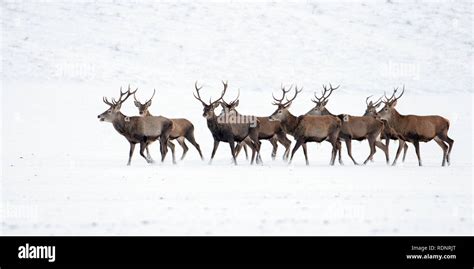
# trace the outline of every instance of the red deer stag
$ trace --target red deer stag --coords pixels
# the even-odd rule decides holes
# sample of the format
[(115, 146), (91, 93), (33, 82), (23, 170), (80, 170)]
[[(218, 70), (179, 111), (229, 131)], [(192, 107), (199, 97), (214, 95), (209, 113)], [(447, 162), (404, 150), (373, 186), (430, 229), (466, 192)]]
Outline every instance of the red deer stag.
[(289, 91), (284, 88), (281, 89), (283, 93), (282, 98), (278, 99), (273, 96), (274, 102), (273, 104), (277, 106), (276, 111), (270, 116), (270, 120), (280, 121), (283, 130), (294, 137), (296, 143), (292, 151), (289, 164), (291, 163), (295, 153), (301, 145), (302, 146), (306, 161), (306, 165), (309, 165), (306, 142), (315, 142), (319, 143), (326, 140), (332, 144), (332, 155), (330, 165), (334, 165), (335, 160), (338, 147), (338, 138), (341, 125), (340, 119), (330, 116), (319, 116), (307, 115), (295, 116), (289, 112), (289, 108), (294, 100), (301, 91), (296, 86), (295, 91), (295, 95), (290, 99), (286, 98), (285, 103), (283, 100)]
[[(413, 143), (415, 148), (419, 164), (420, 167), (422, 165), (419, 142), (427, 142), (434, 140), (442, 148), (443, 152), (442, 166), (446, 166), (446, 161), (450, 166), (450, 154), (453, 146), (454, 140), (447, 136), (448, 134), (450, 123), (447, 119), (437, 115), (424, 116), (412, 115), (401, 115), (395, 108), (398, 100), (403, 96), (405, 90), (403, 86), (403, 92), (397, 97), (395, 95), (396, 89), (391, 98), (387, 98), (384, 102), (384, 107), (378, 112), (378, 116), (382, 119), (386, 120), (389, 124), (400, 136), (403, 140)], [(399, 146), (396, 157), (393, 163), (395, 165), (401, 150), (401, 146)]]
[[(278, 146), (277, 142), (281, 143), (285, 147), (285, 151), (283, 157), (284, 160), (287, 160), (289, 155), (290, 150), (291, 142), (287, 137), (281, 126), (281, 123), (277, 121), (270, 121), (268, 117), (256, 117), (260, 124), (258, 128), (259, 140), (269, 140), (273, 147), (272, 154), (271, 153), (272, 159), (275, 159), (277, 151)], [(223, 109), (221, 114), (230, 114), (234, 113), (239, 114), (236, 108), (239, 104), (240, 90), (238, 96), (233, 101), (228, 103), (222, 98), (221, 104)], [(239, 143), (236, 149), (236, 155), (237, 157), (242, 147), (245, 147), (245, 144)]]
[[(352, 140), (361, 141), (367, 139), (370, 147), (370, 153), (368, 157), (364, 162), (365, 165), (372, 158), (376, 151), (376, 147), (378, 147), (384, 151), (387, 164), (389, 161), (389, 157), (387, 147), (379, 141), (382, 130), (384, 125), (382, 121), (378, 120), (373, 117), (367, 116), (353, 116), (346, 114), (335, 115), (328, 111), (326, 107), (329, 97), (333, 91), (340, 87), (333, 88), (331, 84), (329, 84), (329, 90), (324, 84), (323, 87), (322, 96), (318, 97), (315, 92), (315, 99), (311, 99), (315, 103), (315, 107), (308, 112), (307, 115), (327, 115), (339, 118), (343, 122), (339, 134), (339, 138), (345, 142), (349, 156), (356, 166), (358, 164), (352, 156)], [(340, 154), (338, 158), (341, 158)]]
[[(390, 127), (387, 121), (383, 120), (384, 124), (384, 128), (381, 135), (381, 139), (385, 139), (386, 143), (385, 144), (387, 148), (387, 151), (389, 151), (389, 146), (390, 140), (396, 140), (400, 142), (398, 143), (402, 143), (404, 142), (399, 140), (400, 137), (395, 131), (392, 127)], [(378, 118), (377, 117), (377, 113), (376, 109), (382, 104), (382, 97), (380, 98), (374, 103), (372, 101), (368, 102), (368, 101), (371, 96), (370, 96), (366, 98), (366, 103), (367, 107), (365, 112), (363, 116), (370, 116)], [(403, 158), (402, 160), (404, 163), (407, 154), (408, 146), (405, 142), (404, 144), (403, 149), (404, 150), (403, 154)]]
[(206, 118), (208, 127), (214, 139), (214, 145), (210, 161), (211, 164), (220, 142), (225, 142), (229, 143), (234, 164), (237, 165), (235, 150), (235, 142), (239, 143), (245, 140), (252, 149), (252, 156), (251, 163), (253, 164), (255, 159), (255, 155), (259, 153), (258, 128), (258, 121), (255, 127), (252, 123), (229, 123), (222, 120), (216, 115), (214, 111), (219, 105), (221, 100), (225, 94), (228, 86), (227, 82), (222, 82), (224, 87), (220, 97), (214, 101), (209, 100), (209, 104), (202, 100), (200, 93), (202, 86), (198, 87), (196, 81), (195, 86), (196, 94), (193, 93), (194, 97), (203, 104), (203, 117)]
[[(203, 160), (203, 156), (201, 151), (200, 146), (196, 141), (194, 135), (194, 126), (189, 120), (182, 118), (172, 119), (171, 120), (173, 123), (173, 128), (168, 139), (172, 140), (176, 139), (180, 145), (184, 149), (180, 160), (183, 160), (186, 155), (188, 148), (185, 142), (185, 138), (196, 148), (202, 160)], [(142, 103), (136, 98), (136, 94), (134, 94), (134, 105), (138, 108), (140, 116), (145, 117), (152, 116), (149, 110), (150, 105), (151, 107), (153, 97), (154, 97), (156, 91), (154, 90), (152, 97), (144, 103)], [(169, 140), (168, 145), (174, 154), (174, 144)], [(147, 146), (147, 153), (149, 156), (148, 148)]]
[(172, 121), (162, 116), (143, 117), (130, 117), (123, 115), (120, 111), (122, 104), (133, 94), (138, 90), (131, 92), (129, 87), (127, 92), (122, 92), (122, 87), (120, 90), (120, 97), (117, 102), (113, 98), (111, 102), (105, 97), (103, 99), (104, 103), (111, 107), (98, 116), (99, 120), (112, 123), (114, 128), (122, 135), (126, 138), (130, 145), (129, 157), (127, 165), (130, 165), (136, 143), (140, 143), (140, 155), (149, 163), (153, 163), (152, 159), (148, 158), (143, 154), (148, 144), (159, 139), (160, 141), (161, 161), (164, 161), (167, 151), (166, 145), (168, 141), (173, 125)]

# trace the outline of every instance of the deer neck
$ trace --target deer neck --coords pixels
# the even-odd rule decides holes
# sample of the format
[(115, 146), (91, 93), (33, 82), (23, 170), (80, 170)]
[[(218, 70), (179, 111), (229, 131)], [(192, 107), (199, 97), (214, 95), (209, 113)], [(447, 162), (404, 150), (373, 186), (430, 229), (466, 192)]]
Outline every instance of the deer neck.
[(294, 136), (294, 133), (298, 124), (298, 118), (289, 112), (286, 118), (282, 121), (281, 122), (281, 126), (283, 127), (284, 131)]
[(154, 116), (147, 110), (145, 114), (143, 115), (146, 116)]
[(130, 127), (129, 120), (127, 122), (127, 119), (128, 117), (119, 112), (115, 119), (114, 119), (112, 123), (117, 132), (118, 132), (123, 135), (126, 136), (129, 132)]
[(404, 117), (406, 116), (399, 114), (397, 110), (393, 109), (392, 113), (391, 111), (391, 116), (389, 122), (388, 120), (389, 125), (397, 130), (398, 130), (401, 125), (402, 125)]
[(205, 119), (207, 120), (207, 124), (210, 129), (213, 130), (217, 129), (218, 122), (217, 118), (219, 118), (214, 114), (213, 113), (212, 117)]

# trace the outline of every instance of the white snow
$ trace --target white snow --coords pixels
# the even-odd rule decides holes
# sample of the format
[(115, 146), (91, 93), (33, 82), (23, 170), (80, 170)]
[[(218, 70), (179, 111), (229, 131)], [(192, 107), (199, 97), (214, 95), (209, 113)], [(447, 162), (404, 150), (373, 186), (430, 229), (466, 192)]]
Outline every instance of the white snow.
[[(0, 14), (2, 26), (1, 45), (1, 127), (2, 131), (0, 233), (4, 235), (325, 235), (473, 235), (473, 146), (472, 141), (473, 61), (472, 3), (468, 1), (337, 1), (253, 2), (81, 1), (76, 2), (44, 1), (40, 2), (2, 1)], [(310, 166), (305, 166), (302, 151), (297, 152), (291, 166), (281, 160), (282, 145), (274, 162), (270, 157), (271, 145), (264, 141), (262, 148), (263, 166), (250, 166), (242, 154), (236, 167), (231, 165), (229, 145), (221, 143), (213, 164), (207, 165), (212, 148), (212, 138), (202, 114), (202, 105), (191, 96), (197, 79), (204, 86), (202, 93), (206, 98), (218, 96), (222, 88), (221, 80), (229, 80), (229, 100), (240, 90), (240, 113), (267, 116), (273, 112), (271, 93), (279, 94), (280, 83), (301, 85), (305, 89), (289, 109), (297, 116), (312, 108), (311, 98), (323, 83), (342, 84), (330, 98), (328, 109), (334, 113), (364, 114), (366, 95), (378, 96), (404, 84), (407, 90), (397, 106), (402, 114), (438, 114), (451, 120), (450, 136), (455, 140), (451, 167), (441, 167), (441, 149), (434, 141), (421, 146), (424, 166), (418, 168), (414, 148), (410, 145), (406, 162), (394, 167), (385, 165), (382, 151), (376, 151), (375, 162), (364, 166), (353, 166), (343, 147), (344, 166), (329, 167), (330, 149), (329, 143), (309, 144)], [(173, 166), (169, 155), (163, 164), (148, 165), (136, 151), (131, 166), (127, 168), (128, 142), (114, 130), (111, 124), (99, 122), (96, 116), (107, 109), (101, 97), (117, 97), (120, 86), (126, 87), (130, 83), (142, 100), (158, 89), (150, 112), (169, 117), (186, 117), (195, 124), (197, 139), (207, 160), (202, 162), (192, 145), (185, 160)], [(353, 152), (357, 161), (363, 161), (369, 153), (367, 142), (353, 142)], [(132, 101), (127, 101), (122, 110), (125, 115), (138, 115)], [(152, 155), (159, 160), (158, 145), (153, 144)], [(391, 141), (392, 160), (398, 143)], [(182, 149), (176, 144), (178, 158)]]

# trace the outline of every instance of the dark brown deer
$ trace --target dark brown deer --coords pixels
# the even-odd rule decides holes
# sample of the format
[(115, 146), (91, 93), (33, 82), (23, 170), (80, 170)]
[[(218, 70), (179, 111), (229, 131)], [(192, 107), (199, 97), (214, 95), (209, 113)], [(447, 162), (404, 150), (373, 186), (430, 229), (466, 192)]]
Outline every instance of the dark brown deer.
[[(395, 96), (396, 92), (395, 89), (391, 98), (387, 98), (384, 102), (384, 107), (378, 112), (378, 116), (382, 119), (386, 120), (389, 124), (397, 133), (403, 141), (407, 141), (413, 143), (415, 148), (419, 164), (419, 166), (422, 166), (419, 143), (434, 140), (442, 148), (443, 152), (442, 166), (446, 166), (446, 161), (450, 166), (450, 154), (453, 146), (454, 140), (449, 137), (448, 134), (450, 123), (447, 119), (437, 115), (422, 116), (414, 115), (401, 115), (395, 108), (398, 100), (403, 96), (405, 90), (403, 86), (403, 92), (397, 97)], [(396, 157), (393, 163), (395, 165), (401, 150), (401, 146), (399, 146)]]
[(335, 115), (328, 111), (326, 107), (330, 96), (334, 90), (338, 89), (340, 87), (333, 88), (331, 84), (329, 84), (329, 90), (324, 84), (323, 87), (322, 96), (318, 97), (315, 92), (315, 99), (311, 99), (315, 103), (315, 107), (308, 112), (307, 115), (327, 115), (339, 118), (343, 122), (339, 134), (339, 138), (345, 142), (349, 156), (356, 166), (358, 164), (352, 156), (352, 140), (362, 141), (367, 139), (370, 147), (370, 153), (368, 158), (364, 161), (364, 165), (372, 158), (376, 151), (376, 147), (378, 147), (384, 151), (387, 164), (389, 161), (389, 157), (387, 147), (379, 141), (382, 130), (384, 125), (382, 121), (378, 120), (373, 117), (367, 116), (353, 116), (346, 114)]
[(260, 147), (258, 139), (258, 121), (254, 127), (252, 123), (229, 123), (222, 120), (216, 115), (214, 111), (219, 105), (221, 100), (225, 94), (228, 86), (227, 82), (222, 82), (224, 87), (220, 97), (214, 101), (210, 100), (208, 105), (205, 101), (203, 101), (200, 95), (200, 91), (202, 87), (198, 87), (196, 81), (195, 86), (196, 94), (193, 93), (194, 97), (203, 104), (203, 117), (206, 118), (208, 127), (214, 139), (214, 145), (210, 161), (211, 164), (220, 142), (224, 142), (229, 143), (234, 164), (237, 164), (235, 152), (235, 143), (239, 143), (245, 140), (252, 149), (252, 156), (251, 163), (253, 164), (255, 159), (255, 155), (259, 153)]
[(331, 116), (319, 116), (307, 115), (295, 116), (289, 112), (289, 108), (294, 100), (301, 91), (296, 86), (295, 91), (295, 95), (289, 99), (287, 97), (285, 103), (283, 100), (289, 91), (284, 88), (281, 89), (283, 93), (282, 98), (278, 99), (273, 96), (275, 101), (273, 104), (277, 106), (276, 111), (270, 116), (270, 120), (280, 121), (283, 130), (294, 137), (296, 143), (291, 153), (290, 162), (291, 163), (295, 153), (301, 145), (302, 146), (307, 166), (309, 163), (307, 152), (307, 142), (315, 142), (320, 143), (327, 140), (332, 146), (332, 156), (330, 161), (330, 165), (334, 165), (335, 160), (338, 147), (338, 138), (341, 125), (341, 121), (339, 118)]
[[(259, 136), (259, 140), (269, 140), (273, 147), (272, 154), (272, 159), (275, 159), (277, 152), (278, 145), (277, 142), (281, 143), (285, 147), (285, 151), (283, 157), (284, 160), (287, 160), (289, 155), (290, 150), (291, 142), (287, 137), (281, 126), (281, 123), (277, 121), (270, 121), (268, 117), (256, 117), (260, 124), (258, 130)], [(228, 103), (222, 98), (221, 105), (223, 109), (221, 114), (228, 114), (235, 113), (239, 114), (236, 108), (239, 104), (240, 90), (238, 96), (233, 101)], [(246, 145), (243, 143), (238, 143), (236, 150), (236, 155), (237, 157), (240, 151)]]
[[(389, 151), (389, 146), (390, 140), (395, 140), (399, 141), (399, 144), (404, 143), (403, 150), (403, 157), (402, 161), (404, 162), (405, 160), (408, 148), (408, 145), (402, 141), (400, 141), (399, 136), (392, 127), (391, 128), (389, 124), (387, 121), (383, 120), (384, 124), (384, 128), (381, 135), (381, 139), (385, 139), (386, 143), (385, 144), (387, 148), (387, 151)], [(368, 102), (368, 101), (371, 96), (370, 96), (366, 98), (366, 103), (367, 107), (365, 112), (363, 116), (368, 116), (377, 117), (377, 113), (376, 109), (382, 104), (382, 98), (384, 97), (379, 98), (374, 104), (372, 101)]]
[[(180, 145), (183, 149), (181, 160), (183, 160), (189, 148), (186, 146), (185, 139), (186, 139), (196, 148), (202, 160), (203, 160), (203, 156), (200, 147), (200, 145), (196, 142), (194, 134), (194, 126), (189, 120), (182, 118), (179, 118), (170, 120), (173, 122), (173, 128), (168, 139), (173, 140), (177, 140)], [(150, 105), (151, 107), (153, 97), (154, 97), (156, 91), (154, 90), (152, 97), (144, 103), (142, 103), (137, 99), (134, 93), (134, 102), (135, 106), (139, 109), (139, 115), (145, 117), (152, 116), (149, 110)], [(174, 144), (169, 140), (168, 146), (174, 153)], [(147, 154), (149, 155), (148, 146), (147, 148)]]
[(130, 117), (123, 115), (120, 111), (122, 104), (133, 94), (138, 90), (131, 92), (129, 87), (127, 92), (122, 92), (122, 87), (120, 90), (120, 97), (116, 102), (114, 98), (110, 102), (105, 96), (103, 99), (104, 103), (111, 107), (98, 116), (99, 120), (112, 123), (117, 132), (124, 136), (130, 144), (129, 158), (127, 165), (130, 165), (135, 146), (138, 142), (140, 145), (140, 154), (148, 163), (152, 163), (154, 161), (143, 154), (148, 144), (159, 139), (160, 141), (161, 161), (164, 161), (167, 151), (166, 145), (168, 141), (173, 125), (172, 121), (162, 116), (142, 117)]

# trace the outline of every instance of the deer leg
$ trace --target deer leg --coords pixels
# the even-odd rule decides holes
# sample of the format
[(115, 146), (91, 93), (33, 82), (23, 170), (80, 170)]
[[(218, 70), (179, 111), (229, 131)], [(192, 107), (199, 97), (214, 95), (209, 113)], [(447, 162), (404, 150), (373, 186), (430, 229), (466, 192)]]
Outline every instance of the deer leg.
[(338, 156), (339, 156), (338, 160), (340, 165), (344, 165), (343, 161), (342, 160), (342, 152), (341, 154), (342, 148), (342, 144), (340, 140), (341, 139), (338, 139), (336, 144), (337, 148)]
[[(176, 164), (175, 151), (175, 147), (174, 143), (173, 143), (169, 140), (168, 139), (167, 145), (171, 150), (172, 156), (172, 160), (173, 164)], [(167, 149), (165, 145), (164, 148), (165, 149)], [(165, 155), (166, 157), (166, 153), (164, 153)], [(164, 160), (163, 158), (162, 163)]]
[(130, 146), (129, 157), (128, 161), (127, 166), (130, 166), (131, 165), (131, 161), (135, 147), (136, 144), (135, 143), (131, 143), (130, 141)]
[(292, 161), (295, 153), (298, 149), (303, 143), (303, 140), (297, 140), (295, 145), (292, 151), (289, 163), (290, 165)]
[(405, 162), (407, 152), (408, 148), (408, 144), (407, 146), (406, 142), (403, 148), (404, 151), (403, 154), (402, 162)]
[(148, 162), (146, 163), (151, 163), (151, 161), (146, 157), (144, 153), (145, 153), (145, 151), (147, 143), (145, 142), (140, 142), (140, 155)]
[[(161, 162), (164, 162), (166, 156), (168, 151), (168, 147), (167, 149), (169, 142), (168, 144), (169, 140), (166, 137), (162, 136), (160, 138), (160, 146), (161, 156), (162, 154)], [(174, 150), (172, 150), (172, 153), (174, 159)], [(173, 145), (172, 147), (174, 148), (174, 144), (170, 143)]]
[(233, 140), (229, 141), (229, 143), (230, 147), (233, 160), (233, 164), (236, 165), (237, 165), (237, 163), (235, 153), (235, 142)]
[(364, 162), (363, 164), (365, 165), (374, 155), (376, 151), (375, 140), (375, 139), (370, 137), (369, 136), (368, 141), (370, 148), (370, 153), (368, 157)]
[(150, 161), (152, 163), (154, 163), (153, 157), (152, 159), (150, 152), (149, 151), (149, 147), (151, 144), (151, 142), (147, 142), (149, 143), (146, 143), (146, 149), (147, 157)]
[(261, 143), (259, 139), (259, 137), (258, 130), (255, 128), (253, 128), (249, 134), (249, 136), (252, 141), (252, 143), (254, 147), (252, 154), (252, 159), (251, 163), (253, 164), (254, 156), (255, 158), (255, 152), (257, 157), (256, 162), (257, 164), (262, 163), (260, 153), (260, 147)]
[(302, 146), (306, 162), (307, 167), (309, 164), (308, 156), (307, 151), (307, 147), (306, 143), (303, 143)]
[(290, 151), (291, 141), (287, 138), (285, 133), (281, 132), (282, 133), (278, 133), (277, 136), (278, 141), (285, 147), (285, 151), (283, 155), (283, 160), (288, 160), (289, 155)]
[(335, 139), (334, 141), (330, 141), (332, 145), (332, 149), (331, 156), (330, 165), (333, 166), (334, 166), (335, 161), (337, 153), (340, 150), (338, 149), (342, 146), (340, 144), (338, 145), (337, 141), (339, 140)]
[(400, 154), (402, 150), (406, 144), (406, 142), (404, 140), (398, 139), (399, 144), (396, 154), (395, 158), (392, 164), (392, 166), (395, 166), (399, 157)]
[(272, 160), (276, 160), (275, 159), (277, 152), (278, 146), (277, 140), (278, 142), (278, 140), (275, 136), (273, 137), (268, 141), (272, 144), (273, 150), (272, 148), (272, 152), (271, 154)]
[(181, 160), (183, 160), (186, 155), (186, 153), (187, 153), (189, 149), (186, 144), (185, 142), (185, 138), (184, 137), (180, 137), (178, 138), (177, 139), (177, 140), (180, 145), (183, 149), (183, 154), (182, 152)]
[(149, 149), (149, 145), (152, 143), (150, 142), (151, 143), (147, 143), (146, 147), (146, 151), (147, 157), (148, 159), (152, 159)]
[(212, 164), (212, 161), (218, 148), (220, 142), (216, 140), (214, 140), (214, 144), (213, 149), (211, 156), (211, 158), (209, 162), (209, 164)]
[(448, 152), (448, 145), (446, 145), (438, 136), (434, 138), (435, 142), (441, 147), (443, 151), (443, 155), (442, 166), (444, 166), (446, 165), (446, 161)]
[(448, 144), (449, 146), (448, 152), (446, 157), (448, 165), (450, 165), (450, 154), (453, 146), (454, 140), (448, 137), (447, 135), (447, 131), (444, 131), (446, 132), (439, 136), (441, 140), (442, 140)]
[(246, 144), (244, 144), (243, 147), (247, 162), (249, 159), (248, 154), (248, 150)]
[(236, 148), (235, 146), (235, 151), (236, 159), (240, 153), (241, 150), (243, 145), (242, 146), (242, 141), (241, 143), (237, 143)]
[[(385, 145), (380, 141), (375, 141), (375, 146), (376, 146), (381, 149), (384, 153), (386, 158), (386, 163), (389, 164), (389, 154), (388, 147)], [(371, 158), (371, 161), (373, 161), (373, 158)]]
[(416, 139), (413, 143), (416, 151), (417, 159), (418, 157), (419, 166), (422, 166), (422, 163), (420, 153), (420, 147), (418, 139), (417, 141)]
[(352, 161), (353, 161), (354, 165), (358, 165), (360, 164), (356, 162), (352, 155), (352, 140), (349, 138), (344, 140), (346, 145), (348, 154)]
[(189, 133), (186, 137), (186, 138), (197, 150), (198, 151), (202, 161), (203, 159), (204, 161), (204, 158), (201, 151), (200, 146), (196, 141), (194, 135), (194, 133), (193, 132)]

